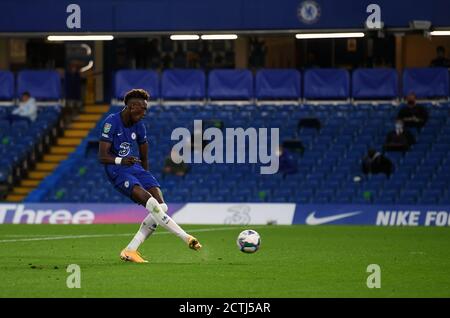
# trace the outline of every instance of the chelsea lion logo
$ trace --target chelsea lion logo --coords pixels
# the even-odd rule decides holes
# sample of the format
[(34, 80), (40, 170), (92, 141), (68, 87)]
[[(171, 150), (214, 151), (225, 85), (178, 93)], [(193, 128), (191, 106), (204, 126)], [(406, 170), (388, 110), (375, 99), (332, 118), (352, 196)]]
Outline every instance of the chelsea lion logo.
[(309, 1), (304, 1), (299, 4), (297, 11), (297, 15), (301, 22), (305, 23), (306, 24), (312, 24), (316, 23), (319, 19), (321, 14), (321, 10), (319, 5), (317, 2), (308, 0)]

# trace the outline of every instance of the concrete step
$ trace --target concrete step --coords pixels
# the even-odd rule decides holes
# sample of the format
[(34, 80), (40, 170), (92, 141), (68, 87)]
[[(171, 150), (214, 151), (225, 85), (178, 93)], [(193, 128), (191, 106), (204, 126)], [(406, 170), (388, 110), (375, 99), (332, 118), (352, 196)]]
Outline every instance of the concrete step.
[(36, 179), (41, 180), (43, 179), (51, 173), (50, 171), (32, 171), (28, 173), (28, 178), (32, 179)]
[(58, 163), (45, 163), (41, 162), (36, 164), (36, 167), (35, 171), (53, 171), (58, 165)]
[(14, 187), (12, 193), (10, 194), (15, 195), (25, 195), (34, 190), (36, 188), (32, 187)]
[(55, 155), (68, 155), (74, 151), (75, 151), (76, 147), (72, 146), (73, 147), (67, 146), (53, 146), (50, 150), (50, 154)]
[(108, 111), (109, 109), (109, 105), (86, 105), (84, 109), (84, 113), (95, 114), (102, 114)]
[(44, 155), (42, 161), (45, 163), (59, 163), (64, 160), (67, 159), (68, 156), (66, 155), (54, 155), (50, 154), (48, 155)]
[(68, 127), (71, 129), (89, 129), (89, 130), (95, 127), (96, 126), (96, 122), (74, 122)]
[(36, 187), (40, 184), (41, 180), (31, 179), (23, 179), (20, 184), (21, 186), (28, 187)]
[(89, 132), (89, 130), (87, 129), (82, 130), (76, 129), (68, 129), (64, 131), (64, 137), (83, 137), (83, 138), (87, 136)]
[(83, 138), (71, 138), (61, 137), (63, 138), (58, 138), (57, 143), (57, 145), (62, 146), (77, 146), (81, 143), (82, 139)]
[(97, 122), (102, 116), (102, 114), (81, 114), (73, 121), (78, 122)]
[(19, 202), (23, 201), (23, 199), (27, 196), (25, 195), (20, 195), (10, 194), (6, 197), (5, 201), (10, 202)]

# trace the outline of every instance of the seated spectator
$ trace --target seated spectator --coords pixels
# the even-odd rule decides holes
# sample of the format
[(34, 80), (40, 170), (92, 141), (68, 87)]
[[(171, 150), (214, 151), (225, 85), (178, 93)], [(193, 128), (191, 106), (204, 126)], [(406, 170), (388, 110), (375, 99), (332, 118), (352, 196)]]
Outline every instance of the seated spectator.
[(163, 173), (163, 175), (171, 174), (174, 175), (184, 177), (189, 170), (189, 166), (184, 162), (179, 163), (175, 163), (175, 161), (178, 161), (179, 155), (176, 151), (171, 151), (171, 155), (167, 156), (164, 162)]
[(408, 130), (404, 129), (404, 125), (402, 120), (396, 120), (395, 126), (395, 130), (388, 133), (385, 143), (384, 148), (385, 151), (408, 151), (412, 144), (415, 144), (415, 138)]
[(442, 46), (440, 46), (436, 48), (437, 57), (431, 61), (430, 66), (433, 67), (442, 67), (449, 68), (450, 66), (450, 61), (445, 55), (445, 48)]
[(21, 97), (21, 101), (18, 108), (14, 109), (9, 117), (10, 122), (14, 121), (15, 120), (24, 120), (24, 119), (30, 122), (34, 122), (36, 120), (37, 116), (37, 109), (36, 100), (32, 97), (31, 96), (29, 92), (24, 92)]
[(393, 169), (393, 165), (391, 161), (386, 157), (382, 154), (373, 149), (369, 149), (367, 155), (363, 158), (362, 163), (362, 172), (365, 174), (377, 174), (384, 173), (389, 177), (391, 174)]
[(294, 174), (298, 172), (297, 162), (293, 154), (286, 149), (285, 150), (283, 146), (281, 146), (280, 145), (278, 154), (279, 156), (279, 172), (283, 174), (283, 177), (287, 177), (285, 176), (289, 174)]
[(406, 98), (407, 102), (407, 106), (401, 108), (398, 114), (397, 119), (402, 120), (405, 127), (410, 128), (414, 127), (420, 129), (425, 125), (428, 119), (428, 112), (424, 106), (418, 105), (416, 103), (416, 97), (414, 93), (410, 93)]

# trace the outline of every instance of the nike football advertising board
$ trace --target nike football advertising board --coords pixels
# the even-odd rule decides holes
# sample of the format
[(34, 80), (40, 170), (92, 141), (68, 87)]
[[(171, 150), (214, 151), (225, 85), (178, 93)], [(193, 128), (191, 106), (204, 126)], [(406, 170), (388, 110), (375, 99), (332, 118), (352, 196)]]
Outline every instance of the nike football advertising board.
[[(302, 224), (311, 226), (322, 225), (363, 225), (386, 226), (450, 226), (450, 206), (406, 205), (306, 205), (290, 203), (200, 203), (170, 204), (168, 214), (177, 222), (181, 224), (218, 224), (241, 225), (262, 225), (266, 224), (281, 225)], [(37, 204), (0, 204), (0, 224), (96, 224), (119, 223), (140, 223), (148, 213), (146, 209), (136, 204), (63, 204), (41, 203)]]

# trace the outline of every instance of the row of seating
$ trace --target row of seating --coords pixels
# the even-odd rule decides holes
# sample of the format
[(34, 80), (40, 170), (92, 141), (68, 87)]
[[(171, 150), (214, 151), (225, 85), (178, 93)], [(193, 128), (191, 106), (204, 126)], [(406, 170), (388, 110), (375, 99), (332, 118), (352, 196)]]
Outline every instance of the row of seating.
[[(275, 99), (294, 100), (302, 98), (313, 100), (335, 100), (352, 98), (357, 99), (395, 99), (399, 97), (399, 82), (396, 69), (357, 69), (352, 72), (352, 77), (346, 69), (307, 69), (303, 74), (294, 69), (264, 69), (257, 72), (254, 79), (252, 73), (248, 70), (212, 70), (206, 75), (202, 70), (190, 69), (176, 69), (163, 71), (160, 80), (158, 72), (147, 70), (121, 70), (116, 72), (114, 86), (114, 97), (121, 100), (125, 93), (133, 88), (143, 88), (150, 92), (153, 99), (161, 98), (165, 100), (195, 100), (209, 98), (213, 100), (248, 100), (254, 98), (261, 100), (271, 100)], [(403, 87), (402, 94), (406, 95), (412, 91), (420, 98), (440, 98), (449, 96), (449, 71), (444, 68), (411, 68), (404, 70), (402, 80)]]
[[(392, 104), (374, 105), (365, 104), (357, 106), (347, 104), (335, 106), (327, 105), (248, 105), (244, 106), (228, 105), (191, 105), (151, 106), (144, 121), (149, 139), (149, 159), (152, 172), (160, 182), (167, 202), (283, 202), (316, 203), (443, 204), (450, 204), (450, 171), (447, 167), (450, 163), (450, 120), (449, 116), (450, 104), (446, 103), (439, 105), (425, 104), (430, 116), (427, 124), (420, 132), (412, 131), (417, 136), (417, 142), (407, 154), (391, 153), (386, 154), (394, 163), (394, 172), (389, 179), (383, 175), (363, 177), (361, 182), (354, 182), (354, 176), (361, 176), (361, 160), (369, 147), (380, 148), (388, 131), (392, 130), (398, 108)], [(239, 122), (244, 127), (279, 127), (282, 139), (299, 137), (305, 147), (304, 155), (293, 153), (298, 161), (299, 173), (283, 177), (281, 173), (273, 175), (259, 175), (259, 164), (191, 164), (189, 173), (183, 178), (174, 176), (163, 176), (162, 171), (164, 159), (169, 153), (175, 141), (170, 140), (171, 132), (177, 127), (192, 127), (193, 118), (220, 118), (226, 127), (237, 127)], [(51, 202), (131, 202), (117, 191), (107, 181), (102, 166), (97, 161), (95, 148), (77, 158), (70, 170), (63, 175), (55, 186), (48, 190), (43, 200)], [(319, 130), (305, 127), (297, 130), (298, 120), (307, 117), (318, 117), (323, 126)], [(100, 124), (92, 132), (88, 138), (98, 139)], [(112, 107), (110, 112), (117, 112), (120, 108)]]

